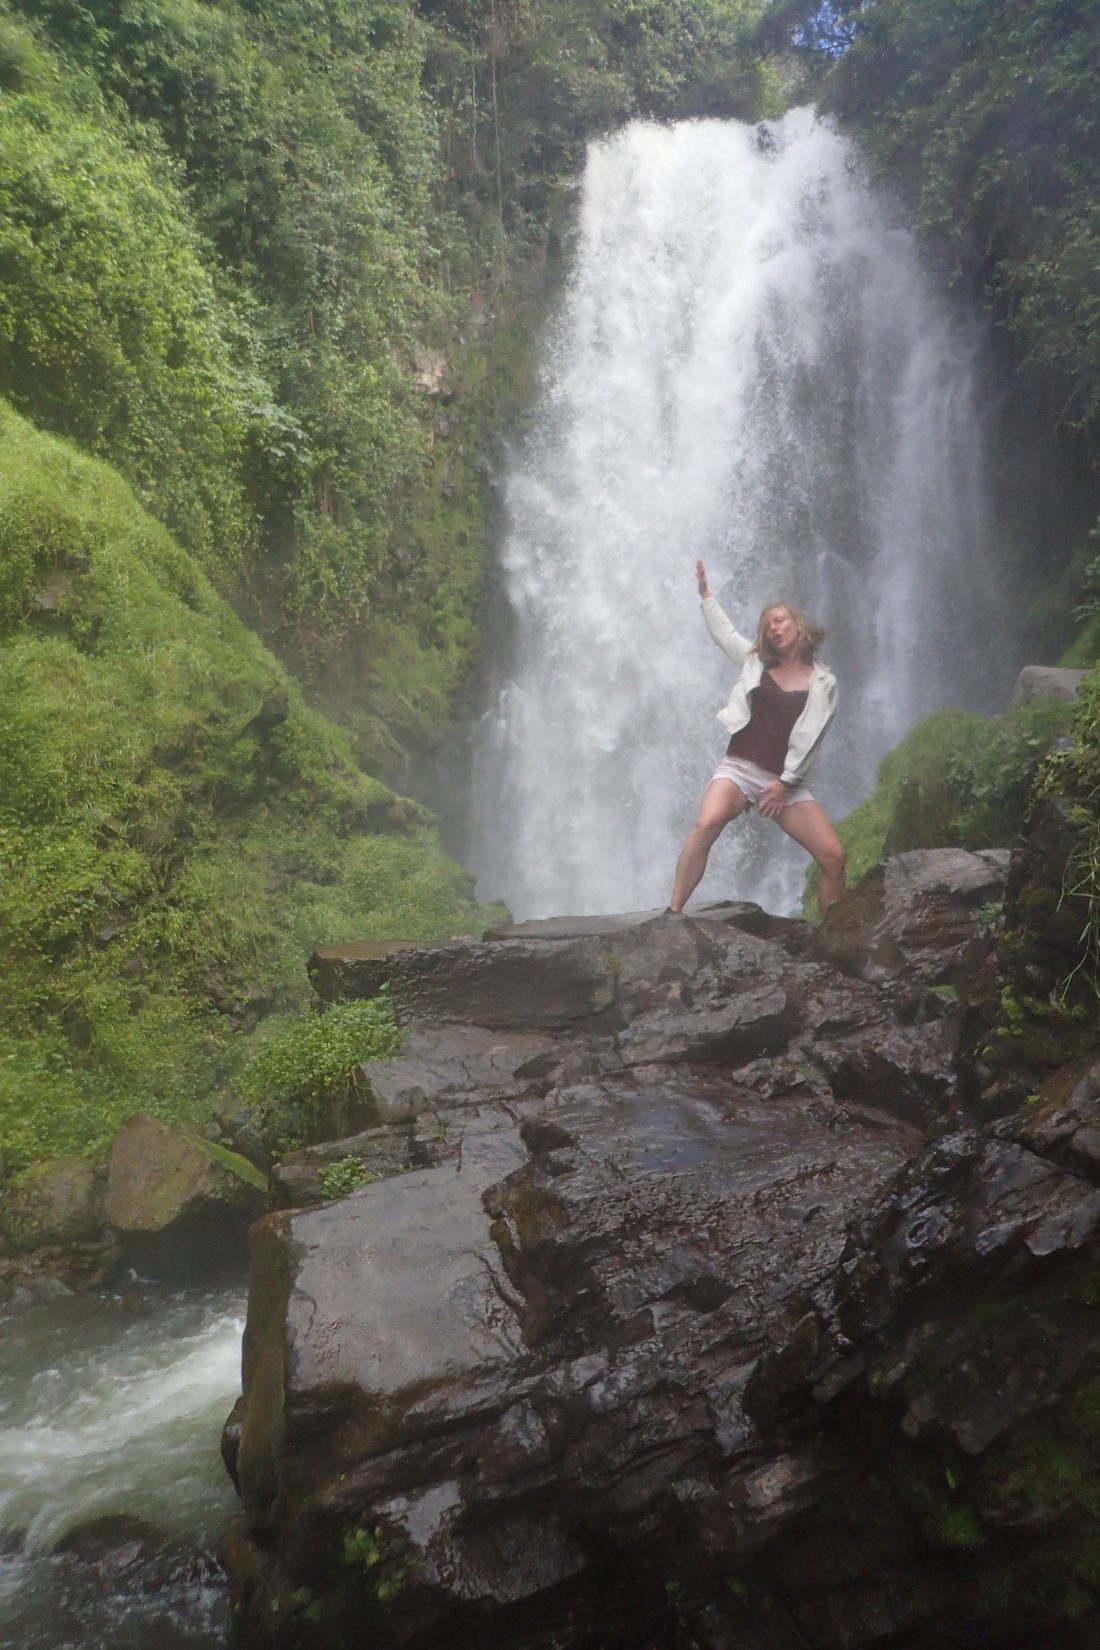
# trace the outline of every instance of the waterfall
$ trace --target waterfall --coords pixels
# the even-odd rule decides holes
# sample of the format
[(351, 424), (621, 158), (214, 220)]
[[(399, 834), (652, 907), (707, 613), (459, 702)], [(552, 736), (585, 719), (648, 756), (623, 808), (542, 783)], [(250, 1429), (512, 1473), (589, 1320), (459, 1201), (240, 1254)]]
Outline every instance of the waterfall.
[[(698, 609), (692, 566), (701, 555), (723, 607), (749, 635), (764, 604), (789, 599), (829, 630), (822, 656), (839, 677), (840, 711), (813, 777), (813, 791), (836, 818), (870, 790), (880, 758), (919, 716), (946, 702), (993, 709), (1003, 688), (976, 376), (980, 333), (951, 316), (924, 276), (912, 238), (865, 180), (857, 150), (806, 108), (765, 129), (721, 122), (631, 126), (589, 149), (571, 277), (547, 347), (534, 424), (503, 481), (504, 531), (499, 563), (513, 622), (512, 648), (475, 735), (473, 862), (482, 898), (503, 897), (517, 917), (664, 906), (677, 850), (726, 739), (714, 716), (727, 697), (732, 669), (707, 637)], [(751, 898), (779, 911), (797, 906), (806, 859), (776, 828), (754, 817), (726, 830), (698, 896)]]

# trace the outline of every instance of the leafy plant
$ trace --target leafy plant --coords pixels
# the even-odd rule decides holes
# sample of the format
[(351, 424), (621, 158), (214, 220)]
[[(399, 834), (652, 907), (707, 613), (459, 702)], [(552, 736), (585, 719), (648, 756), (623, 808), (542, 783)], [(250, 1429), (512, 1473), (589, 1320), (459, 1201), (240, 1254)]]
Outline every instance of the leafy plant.
[(360, 1527), (348, 1527), (343, 1532), (342, 1556), (344, 1564), (350, 1568), (363, 1570), (368, 1578), (372, 1594), (379, 1604), (384, 1605), (399, 1593), (405, 1582), (405, 1568), (387, 1556), (384, 1532), (378, 1527), (370, 1530)]
[(398, 1050), (400, 1040), (388, 992), (368, 1001), (337, 1004), (320, 1013), (309, 1012), (274, 1017), (265, 1025), (262, 1039), (242, 1069), (234, 1085), (243, 1099), (262, 1113), (288, 1103), (301, 1104), (309, 1113), (320, 1114), (350, 1098), (362, 1085), (356, 1071), (363, 1061), (390, 1056)]
[(347, 1195), (373, 1178), (360, 1157), (348, 1155), (322, 1167), (318, 1176), (322, 1197), (327, 1201), (335, 1200)]

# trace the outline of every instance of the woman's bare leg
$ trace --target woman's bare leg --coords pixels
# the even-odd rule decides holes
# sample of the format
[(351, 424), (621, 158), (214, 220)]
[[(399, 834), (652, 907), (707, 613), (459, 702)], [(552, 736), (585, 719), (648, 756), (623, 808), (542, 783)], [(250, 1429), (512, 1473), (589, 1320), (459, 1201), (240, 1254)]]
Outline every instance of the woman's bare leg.
[(778, 816), (778, 822), (786, 833), (810, 853), (819, 866), (818, 904), (821, 915), (841, 895), (845, 886), (845, 852), (828, 817), (818, 803), (808, 800), (785, 807)]
[(740, 788), (731, 780), (715, 779), (708, 784), (701, 803), (697, 818), (678, 858), (669, 909), (674, 912), (680, 912), (703, 876), (711, 847), (726, 825), (741, 814), (749, 803)]

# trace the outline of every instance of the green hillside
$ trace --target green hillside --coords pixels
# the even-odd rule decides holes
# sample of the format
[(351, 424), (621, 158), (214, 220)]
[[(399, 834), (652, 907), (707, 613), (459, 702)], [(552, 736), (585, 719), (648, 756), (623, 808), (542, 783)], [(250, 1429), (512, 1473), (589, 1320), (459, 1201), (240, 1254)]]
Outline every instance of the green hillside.
[(98, 1152), (121, 1117), (141, 1107), (165, 1116), (202, 1116), (218, 1083), (242, 1061), (250, 1032), (265, 1013), (301, 1005), (305, 995), (304, 958), (318, 941), (355, 937), (434, 937), (479, 926), (468, 877), (443, 855), (428, 815), (360, 771), (345, 734), (305, 705), (298, 687), (113, 471), (0, 407), (0, 960), (5, 986), (0, 1029), (0, 1147), (9, 1163), (70, 1150)]

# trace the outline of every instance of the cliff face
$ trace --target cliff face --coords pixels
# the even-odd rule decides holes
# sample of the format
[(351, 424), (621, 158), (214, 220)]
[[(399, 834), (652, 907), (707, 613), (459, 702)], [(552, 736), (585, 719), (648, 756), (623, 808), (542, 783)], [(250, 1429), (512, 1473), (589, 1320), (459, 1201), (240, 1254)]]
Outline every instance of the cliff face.
[(300, 689), (210, 585), (194, 561), (140, 506), (115, 471), (40, 433), (0, 404), (0, 960), (5, 996), (0, 1015), (0, 1150), (9, 1168), (71, 1153), (102, 1156), (122, 1119), (142, 1109), (181, 1119), (206, 1118), (211, 1093), (233, 1072), (260, 1017), (296, 1007), (306, 993), (300, 965), (308, 934), (347, 938), (360, 926), (427, 939), (478, 922), (467, 874), (444, 856), (430, 816), (362, 770), (347, 734), (306, 705)]
[[(389, 972), (406, 1052), (368, 1068), (379, 1122), (341, 1147), (377, 1176), (341, 1202), (275, 1214), (256, 1227), (243, 1400), (225, 1435), (245, 1506), (230, 1557), (235, 1595), (252, 1644), (339, 1646), (375, 1632), (380, 1642), (525, 1645), (871, 1646), (1090, 1643), (1100, 1346), (1093, 1275), (1100, 1202), (1094, 1075), (1062, 1073), (1049, 1095), (983, 1127), (958, 1111), (958, 986), (966, 994), (985, 913), (1002, 888), (1008, 855), (947, 851), (897, 856), (845, 899), (817, 931), (741, 906), (703, 908), (698, 916), (523, 925), (487, 940), (398, 953)], [(310, 1186), (308, 1153), (284, 1168), (285, 1196)]]

